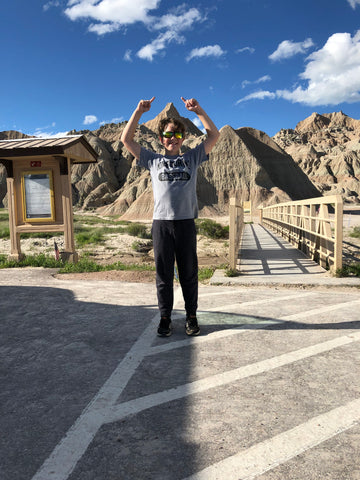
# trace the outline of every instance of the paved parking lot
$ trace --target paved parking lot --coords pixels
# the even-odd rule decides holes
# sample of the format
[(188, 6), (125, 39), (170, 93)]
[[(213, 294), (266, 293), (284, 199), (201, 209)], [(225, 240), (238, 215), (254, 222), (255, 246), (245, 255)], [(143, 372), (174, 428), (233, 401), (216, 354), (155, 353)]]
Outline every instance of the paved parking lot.
[(184, 316), (181, 292), (177, 289), (173, 336), (166, 339), (156, 337), (157, 315), (154, 285), (110, 282), (55, 280), (49, 270), (38, 269), (0, 270), (0, 354), (1, 456), (0, 479), (5, 480), (154, 480), (217, 479), (302, 480), (307, 479), (360, 480), (360, 352), (359, 289), (334, 286), (287, 288), (279, 286), (202, 285), (199, 292), (199, 320), (202, 336), (188, 339), (184, 332)]

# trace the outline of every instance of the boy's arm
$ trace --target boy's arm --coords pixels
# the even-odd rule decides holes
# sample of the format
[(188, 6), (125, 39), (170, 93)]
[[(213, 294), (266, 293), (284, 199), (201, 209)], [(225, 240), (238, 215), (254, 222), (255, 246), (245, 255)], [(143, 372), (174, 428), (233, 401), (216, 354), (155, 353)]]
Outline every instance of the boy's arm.
[(187, 100), (182, 97), (181, 98), (185, 104), (185, 107), (190, 111), (192, 111), (197, 114), (207, 132), (207, 137), (204, 142), (205, 153), (209, 154), (215, 145), (220, 135), (219, 131), (213, 122), (204, 110), (199, 104), (197, 100), (193, 99), (189, 99)]
[(141, 149), (141, 145), (135, 141), (134, 142), (134, 137), (137, 125), (143, 113), (149, 111), (151, 107), (151, 104), (155, 98), (154, 96), (149, 100), (141, 100), (138, 104), (126, 126), (121, 136), (121, 140), (126, 148), (139, 160), (140, 156)]

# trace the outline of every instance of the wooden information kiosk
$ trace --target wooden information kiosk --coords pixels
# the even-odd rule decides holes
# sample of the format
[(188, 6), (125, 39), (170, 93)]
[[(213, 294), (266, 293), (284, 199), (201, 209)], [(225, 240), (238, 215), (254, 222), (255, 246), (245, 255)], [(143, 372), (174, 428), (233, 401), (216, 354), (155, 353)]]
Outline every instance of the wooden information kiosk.
[(11, 249), (10, 258), (18, 260), (22, 258), (20, 239), (21, 233), (33, 232), (64, 232), (65, 251), (61, 253), (63, 259), (75, 263), (79, 257), (75, 251), (71, 183), (71, 165), (78, 163), (97, 163), (98, 155), (82, 134), (58, 138), (32, 138), (17, 140), (0, 140), (0, 162), (6, 167)]

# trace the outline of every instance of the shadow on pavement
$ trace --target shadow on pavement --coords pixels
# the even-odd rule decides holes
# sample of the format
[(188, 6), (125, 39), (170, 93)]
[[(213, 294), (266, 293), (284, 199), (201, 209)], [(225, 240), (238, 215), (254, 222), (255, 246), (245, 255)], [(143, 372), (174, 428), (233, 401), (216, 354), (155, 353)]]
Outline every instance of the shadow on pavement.
[(154, 315), (152, 307), (136, 306), (128, 307), (106, 304), (78, 301), (70, 290), (57, 288), (18, 286), (0, 286), (0, 325), (0, 449), (1, 453), (0, 476), (1, 480), (30, 480), (79, 416), (147, 326)]

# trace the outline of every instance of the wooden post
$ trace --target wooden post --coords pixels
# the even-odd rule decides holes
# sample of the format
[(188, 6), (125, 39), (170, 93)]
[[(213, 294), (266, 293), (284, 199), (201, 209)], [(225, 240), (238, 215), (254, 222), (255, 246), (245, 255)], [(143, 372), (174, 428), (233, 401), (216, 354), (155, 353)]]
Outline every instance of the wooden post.
[(64, 230), (65, 250), (62, 254), (63, 260), (68, 261), (75, 263), (78, 261), (78, 255), (75, 251), (75, 242), (74, 238), (73, 217), (72, 202), (71, 185), (71, 179), (70, 175), (61, 175), (62, 191), (62, 203), (64, 219)]
[(16, 226), (16, 208), (15, 199), (14, 182), (14, 178), (8, 176), (7, 181), (8, 202), (9, 216), (10, 242), (10, 256), (9, 258), (17, 261), (21, 260), (24, 256), (21, 252), (20, 235), (17, 231)]
[(333, 268), (335, 273), (337, 270), (342, 268), (342, 253), (343, 231), (343, 203), (342, 199), (340, 195), (336, 195), (335, 208), (335, 233), (334, 256), (334, 264)]
[(230, 198), (229, 211), (229, 258), (230, 268), (234, 270), (236, 269), (237, 258), (236, 245), (236, 223), (237, 219), (236, 210), (236, 198)]

